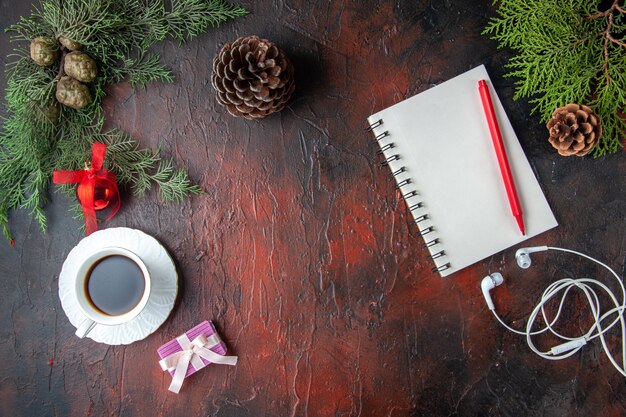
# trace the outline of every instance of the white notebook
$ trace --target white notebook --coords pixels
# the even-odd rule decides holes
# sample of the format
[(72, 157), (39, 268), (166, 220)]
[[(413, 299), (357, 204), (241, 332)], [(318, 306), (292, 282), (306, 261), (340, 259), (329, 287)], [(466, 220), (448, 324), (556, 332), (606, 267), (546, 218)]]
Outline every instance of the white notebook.
[[(368, 119), (370, 127), (381, 148), (384, 160), (391, 170), (435, 264), (433, 269), (446, 276), (554, 227), (557, 223), (491, 83), (485, 67), (481, 65), (437, 86), (372, 115)], [(487, 80), (521, 206), (526, 235), (522, 235), (511, 210), (479, 94), (478, 83), (482, 79)]]

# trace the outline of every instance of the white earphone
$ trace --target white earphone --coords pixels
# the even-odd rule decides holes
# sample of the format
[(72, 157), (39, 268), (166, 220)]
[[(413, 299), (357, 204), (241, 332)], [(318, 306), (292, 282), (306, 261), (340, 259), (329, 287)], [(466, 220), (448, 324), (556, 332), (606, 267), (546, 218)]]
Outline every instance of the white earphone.
[[(502, 284), (504, 280), (502, 276), (498, 271), (483, 278), (481, 285), (481, 289), (484, 297), (490, 310), (496, 310), (489, 292), (494, 288)], [(537, 247), (530, 247), (518, 249), (515, 256), (517, 264), (520, 268), (525, 269), (529, 268), (531, 264), (530, 253), (532, 253), (549, 250), (547, 246), (539, 246)]]
[[(576, 353), (589, 341), (595, 338), (599, 338), (605, 353), (613, 365), (626, 378), (626, 320), (624, 316), (626, 308), (626, 290), (622, 281), (616, 272), (605, 264), (587, 255), (572, 250), (556, 247), (539, 246), (519, 249), (516, 253), (516, 261), (519, 267), (525, 269), (529, 268), (531, 264), (530, 253), (554, 250), (574, 254), (592, 261), (608, 270), (615, 278), (621, 290), (621, 303), (607, 286), (598, 280), (590, 278), (566, 278), (558, 280), (547, 287), (544, 291), (540, 300), (531, 313), (527, 321), (525, 331), (516, 330), (503, 322), (496, 312), (490, 291), (504, 282), (502, 275), (497, 271), (483, 278), (481, 282), (481, 289), (489, 309), (503, 326), (514, 333), (526, 336), (526, 341), (533, 352), (546, 359), (553, 360), (564, 359)], [(561, 314), (565, 299), (570, 291), (576, 289), (582, 292), (587, 298), (593, 319), (593, 323), (583, 335), (576, 337), (565, 336), (556, 331), (554, 326)], [(622, 365), (618, 364), (608, 348), (605, 335), (616, 323), (620, 323), (622, 346)], [(548, 331), (565, 342), (553, 347), (548, 352), (540, 351), (533, 342), (532, 337)], [(554, 319), (549, 319), (545, 306), (550, 300), (562, 293)], [(602, 312), (598, 290), (602, 290), (609, 298), (612, 305), (608, 311)], [(538, 330), (532, 330), (539, 316), (546, 326)], [(604, 324), (609, 318), (613, 319), (608, 325)]]
[(540, 252), (549, 250), (547, 246), (540, 246), (536, 247), (521, 248), (517, 251), (515, 256), (517, 264), (520, 268), (525, 269), (529, 268), (531, 264), (530, 253)]
[(484, 297), (490, 310), (494, 310), (495, 308), (493, 302), (489, 293), (490, 290), (503, 283), (503, 278), (501, 274), (497, 272), (487, 276), (482, 280), (481, 285), (481, 289)]

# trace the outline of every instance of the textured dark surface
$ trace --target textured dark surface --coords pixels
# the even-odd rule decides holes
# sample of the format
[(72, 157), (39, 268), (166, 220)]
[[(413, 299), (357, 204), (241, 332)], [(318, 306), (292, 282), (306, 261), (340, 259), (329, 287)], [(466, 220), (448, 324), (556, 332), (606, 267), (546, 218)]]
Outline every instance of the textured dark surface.
[[(0, 321), (0, 416), (359, 416), (476, 415), (609, 416), (626, 414), (626, 384), (595, 342), (570, 359), (552, 363), (534, 356), (521, 337), (506, 332), (491, 318), (479, 289), (480, 279), (489, 272), (502, 271), (507, 283), (494, 292), (495, 304), (506, 320), (519, 326), (547, 283), (564, 276), (606, 275), (581, 260), (556, 254), (537, 254), (533, 268), (523, 273), (514, 265), (514, 249), (494, 256), (445, 280), (430, 272), (431, 263), (387, 170), (373, 163), (376, 146), (363, 132), (366, 116), (484, 62), (561, 226), (527, 242), (575, 248), (605, 261), (623, 274), (626, 229), (625, 154), (599, 159), (560, 158), (547, 143), (547, 133), (525, 102), (512, 101), (512, 80), (502, 77), (508, 53), (480, 33), (493, 11), (490, 1), (371, 1), (266, 0), (241, 2), (252, 14), (204, 34), (184, 46), (168, 41), (158, 48), (177, 76), (175, 84), (152, 84), (144, 91), (133, 92), (127, 83), (111, 86), (106, 102), (108, 124), (128, 131), (145, 146), (163, 146), (164, 152), (186, 167), (208, 193), (171, 207), (160, 204), (154, 194), (137, 200), (126, 196), (120, 214), (106, 225), (138, 228), (158, 238), (174, 256), (180, 276), (180, 295), (171, 316), (155, 334), (129, 346), (108, 346), (77, 338), (61, 307), (57, 291), (58, 275), (67, 253), (82, 238), (78, 223), (68, 214), (69, 200), (53, 193), (47, 211), (51, 227), (44, 237), (26, 213), (12, 213), (15, 248), (0, 238)], [(216, 103), (210, 81), (211, 59), (224, 43), (252, 33), (273, 40), (291, 56), (296, 69), (297, 90), (286, 110), (261, 121), (235, 119)], [(158, 368), (156, 348), (204, 319), (212, 319), (231, 350), (241, 358), (237, 367), (211, 366), (187, 380), (178, 396), (166, 391), (171, 377)], [(0, 26), (5, 27), (30, 9), (23, 2), (0, 0)], [(10, 36), (1, 33), (0, 60), (6, 63)], [(588, 322), (576, 314), (572, 334)]]

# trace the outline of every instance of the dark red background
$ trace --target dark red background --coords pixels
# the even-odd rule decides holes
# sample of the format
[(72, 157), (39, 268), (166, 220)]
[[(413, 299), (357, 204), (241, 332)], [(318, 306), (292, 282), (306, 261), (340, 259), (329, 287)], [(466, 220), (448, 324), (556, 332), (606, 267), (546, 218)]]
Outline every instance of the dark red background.
[[(252, 14), (212, 30), (185, 45), (169, 41), (157, 48), (177, 77), (173, 84), (156, 84), (134, 92), (127, 83), (111, 86), (105, 104), (109, 126), (128, 130), (143, 146), (162, 146), (208, 193), (177, 205), (163, 206), (152, 192), (146, 198), (125, 197), (121, 213), (104, 227), (125, 226), (140, 229), (158, 238), (174, 256), (181, 280), (177, 304), (164, 326), (146, 339), (128, 346), (109, 346), (76, 338), (57, 297), (58, 275), (67, 253), (83, 236), (68, 211), (71, 202), (59, 194), (51, 194), (48, 232), (45, 236), (25, 213), (12, 213), (15, 249), (0, 239), (0, 271), (2, 290), (0, 338), (0, 416), (225, 416), (625, 415), (626, 384), (595, 342), (567, 361), (551, 362), (533, 356), (522, 337), (505, 332), (489, 314), (479, 288), (482, 276), (501, 270), (507, 283), (493, 292), (496, 304), (505, 319), (520, 327), (546, 284), (564, 276), (606, 275), (586, 262), (557, 254), (537, 254), (532, 268), (524, 273), (515, 266), (512, 249), (493, 256), (445, 280), (430, 272), (432, 265), (387, 170), (374, 162), (377, 147), (364, 131), (366, 116), (484, 62), (561, 226), (527, 242), (531, 245), (545, 244), (575, 248), (607, 262), (623, 274), (626, 222), (624, 153), (599, 159), (559, 157), (547, 142), (547, 134), (525, 101), (513, 101), (513, 80), (502, 77), (509, 51), (496, 49), (496, 43), (480, 33), (494, 10), (490, 0), (390, 1), (242, 0)], [(210, 82), (211, 60), (224, 43), (253, 33), (277, 42), (291, 57), (296, 67), (297, 89), (289, 106), (281, 113), (256, 122), (234, 118), (216, 103)], [(204, 319), (212, 319), (239, 362), (235, 368), (214, 365), (187, 379), (179, 396), (167, 392), (170, 377), (157, 366), (157, 347)], [(4, 27), (29, 11), (29, 5), (1, 0), (0, 25)], [(570, 332), (586, 325), (575, 303), (566, 310), (575, 317)], [(0, 61), (8, 62), (9, 34), (1, 34)]]

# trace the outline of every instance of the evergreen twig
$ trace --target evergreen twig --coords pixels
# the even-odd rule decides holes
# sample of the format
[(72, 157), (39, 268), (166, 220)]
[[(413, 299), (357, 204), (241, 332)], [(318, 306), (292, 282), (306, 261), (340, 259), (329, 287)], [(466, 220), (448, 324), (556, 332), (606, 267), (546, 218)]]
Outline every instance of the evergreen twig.
[[(514, 99), (529, 98), (534, 107), (532, 112), (539, 112), (542, 122), (547, 122), (556, 108), (572, 103), (589, 104), (601, 118), (603, 126), (603, 135), (591, 154), (596, 157), (616, 152), (621, 147), (626, 133), (626, 121), (623, 116), (626, 109), (626, 9), (620, 4), (624, 0), (614, 0), (608, 5), (602, 0), (497, 0), (497, 17), (492, 18), (483, 32), (499, 42), (500, 47), (510, 47), (515, 53), (506, 66), (511, 71), (506, 75), (516, 78)], [(601, 10), (602, 5), (606, 5), (606, 10)]]
[[(108, 144), (105, 165), (115, 173), (121, 185), (128, 184), (134, 193), (142, 194), (157, 184), (159, 196), (163, 202), (180, 202), (189, 194), (197, 194), (203, 191), (191, 182), (185, 170), (175, 168), (172, 160), (162, 160), (159, 150), (142, 149), (129, 135), (118, 130), (103, 131), (104, 119), (101, 103), (107, 84), (128, 80), (132, 86), (144, 87), (151, 81), (172, 82), (172, 72), (161, 63), (159, 55), (147, 52), (151, 46), (169, 36), (183, 42), (230, 19), (245, 15), (247, 10), (219, 0), (41, 0), (30, 16), (22, 18), (6, 30), (12, 33), (11, 40), (20, 43), (7, 67), (6, 114), (0, 127), (0, 226), (7, 239), (12, 241), (8, 227), (11, 209), (27, 209), (45, 232), (46, 226), (44, 207), (52, 173), (56, 169), (80, 169), (90, 157), (92, 140)], [(99, 76), (90, 85), (94, 98), (94, 102), (79, 111), (62, 105), (58, 121), (50, 120), (45, 110), (55, 103), (55, 90), (62, 64), (58, 62), (50, 67), (39, 67), (29, 57), (29, 42), (39, 36), (54, 40), (62, 36), (82, 45), (85, 52), (97, 62)], [(59, 186), (60, 190), (75, 197), (74, 186)], [(82, 212), (75, 207), (71, 210), (82, 217)]]

